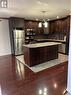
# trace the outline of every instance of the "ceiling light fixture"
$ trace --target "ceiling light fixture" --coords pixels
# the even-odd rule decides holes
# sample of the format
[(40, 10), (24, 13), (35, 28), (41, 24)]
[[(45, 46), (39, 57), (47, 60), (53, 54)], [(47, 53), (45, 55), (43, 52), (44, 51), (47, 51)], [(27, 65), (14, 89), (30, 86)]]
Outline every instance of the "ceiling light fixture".
[(59, 16), (57, 16), (57, 19), (59, 19)]
[(70, 15), (71, 17), (71, 12)]
[(0, 6), (3, 8), (7, 8), (7, 0), (1, 0), (0, 2)]
[(50, 19), (46, 20), (49, 21), (50, 21)]
[(36, 20), (37, 21), (38, 21), (37, 17)]
[[(45, 28), (49, 26), (48, 25), (47, 21), (43, 18), (43, 21), (41, 22), (39, 22), (39, 27), (40, 27), (44, 26)], [(46, 12), (47, 11), (42, 11), (43, 15), (44, 17), (44, 15)]]

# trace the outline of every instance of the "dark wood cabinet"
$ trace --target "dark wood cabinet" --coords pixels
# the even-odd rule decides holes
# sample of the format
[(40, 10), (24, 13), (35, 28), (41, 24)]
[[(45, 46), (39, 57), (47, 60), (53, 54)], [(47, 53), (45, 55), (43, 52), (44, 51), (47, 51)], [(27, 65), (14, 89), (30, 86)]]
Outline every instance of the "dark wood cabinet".
[(48, 35), (49, 40), (50, 39), (63, 40), (64, 40), (64, 39), (66, 35), (66, 54), (68, 54), (69, 48), (69, 41), (70, 27), (70, 16), (66, 16), (68, 17), (63, 18), (50, 21), (49, 22), (49, 34), (51, 35)]
[(27, 29), (27, 31), (25, 33), (25, 44), (34, 43), (36, 38), (36, 34), (35, 31), (34, 31), (31, 29)]
[(70, 27), (69, 29), (70, 25), (70, 17), (68, 15), (67, 17), (60, 19), (49, 21), (49, 31), (51, 34), (54, 33), (62, 33), (63, 34), (68, 35), (70, 30), (69, 31)]
[(29, 20), (25, 20), (25, 29), (27, 32), (27, 29), (31, 29), (35, 32), (37, 33), (38, 29), (38, 22), (37, 21)]
[(44, 27), (38, 27), (39, 21), (29, 20), (25, 20), (25, 29), (28, 30), (26, 29), (31, 29), (38, 35), (36, 36), (40, 35), (44, 35)]
[[(26, 41), (26, 43), (29, 43), (30, 41), (29, 39), (31, 39), (33, 41), (31, 38), (33, 38), (34, 40), (39, 38), (44, 38), (44, 28), (43, 27), (38, 27), (39, 24), (39, 21), (35, 21), (35, 20), (25, 20), (25, 34), (27, 34), (29, 32), (29, 34), (31, 34), (32, 31), (32, 34), (35, 34), (35, 35), (28, 35), (29, 36), (25, 35), (25, 38), (27, 38), (25, 41)], [(30, 31), (29, 31), (30, 30)]]
[(40, 64), (48, 61), (51, 60), (58, 58), (58, 45), (54, 45), (52, 46), (48, 46), (35, 48), (29, 48), (24, 46), (24, 59), (26, 64), (30, 66), (32, 66)]
[[(9, 25), (10, 33), (11, 47), (12, 53), (13, 55), (15, 51), (14, 48), (15, 48), (14, 43), (14, 35), (13, 30), (16, 29), (20, 29), (25, 31), (25, 37), (24, 40), (25, 38), (25, 43), (27, 43), (31, 42), (36, 38), (39, 36), (41, 37), (41, 34), (43, 37), (44, 32), (43, 27), (40, 28), (38, 27), (39, 21), (31, 20), (25, 20), (24, 18), (12, 17), (10, 18), (9, 19)], [(31, 31), (28, 31), (29, 28)], [(26, 34), (29, 33), (29, 35)]]
[(24, 29), (24, 18), (11, 17), (9, 20), (10, 24), (14, 30), (15, 27), (16, 28), (20, 28)]

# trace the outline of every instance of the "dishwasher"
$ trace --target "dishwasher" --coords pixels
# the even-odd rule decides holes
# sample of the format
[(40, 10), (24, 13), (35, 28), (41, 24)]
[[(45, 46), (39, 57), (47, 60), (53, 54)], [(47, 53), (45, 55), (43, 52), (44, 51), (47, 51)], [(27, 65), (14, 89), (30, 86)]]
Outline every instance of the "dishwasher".
[(66, 53), (66, 43), (63, 43), (59, 45), (59, 47), (58, 51), (61, 53)]

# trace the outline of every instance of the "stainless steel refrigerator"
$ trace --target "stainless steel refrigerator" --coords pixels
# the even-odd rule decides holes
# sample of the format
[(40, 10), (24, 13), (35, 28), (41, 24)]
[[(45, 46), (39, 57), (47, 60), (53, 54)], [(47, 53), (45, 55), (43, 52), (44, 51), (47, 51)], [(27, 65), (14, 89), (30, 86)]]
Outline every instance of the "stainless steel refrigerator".
[(13, 30), (14, 34), (14, 49), (15, 55), (19, 55), (23, 54), (23, 44), (25, 44), (25, 31), (24, 30), (16, 29), (15, 29)]

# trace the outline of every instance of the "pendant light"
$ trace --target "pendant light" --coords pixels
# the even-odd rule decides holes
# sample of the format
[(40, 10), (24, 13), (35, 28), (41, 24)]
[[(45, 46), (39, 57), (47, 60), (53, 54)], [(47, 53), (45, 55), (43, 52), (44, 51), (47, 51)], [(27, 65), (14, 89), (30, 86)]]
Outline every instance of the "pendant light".
[(44, 20), (44, 15), (46, 12), (47, 11), (42, 11), (43, 15), (43, 21), (39, 22), (38, 28), (39, 27), (45, 26), (43, 27), (47, 28), (48, 26), (48, 24), (46, 20)]

